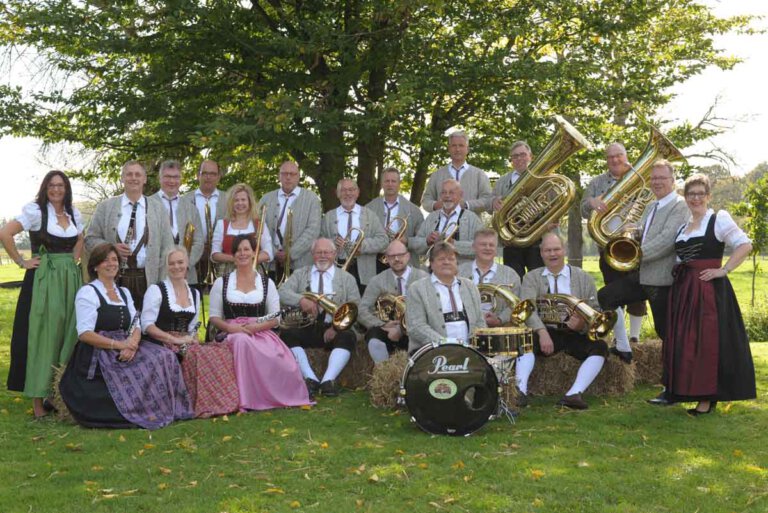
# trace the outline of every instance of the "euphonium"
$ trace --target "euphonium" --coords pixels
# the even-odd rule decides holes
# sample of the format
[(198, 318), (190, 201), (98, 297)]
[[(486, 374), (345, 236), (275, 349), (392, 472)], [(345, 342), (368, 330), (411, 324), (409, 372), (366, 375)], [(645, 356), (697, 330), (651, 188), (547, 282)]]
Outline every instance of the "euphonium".
[(379, 296), (375, 303), (375, 311), (378, 318), (384, 322), (393, 321), (398, 321), (402, 327), (403, 331), (407, 330), (405, 315), (406, 308), (405, 303), (405, 296), (400, 296), (389, 293), (384, 293)]
[[(446, 224), (440, 234), (440, 240), (446, 242), (450, 241), (455, 235), (459, 228), (459, 224), (455, 222), (451, 222)], [(423, 266), (429, 265), (429, 260), (431, 253), (431, 251), (434, 246), (435, 245), (431, 245), (427, 250), (424, 255), (420, 256), (420, 264)]]
[(600, 312), (588, 305), (585, 301), (570, 295), (560, 294), (547, 294), (536, 299), (536, 308), (538, 314), (544, 324), (555, 325), (559, 328), (565, 328), (568, 320), (572, 315), (577, 314), (583, 318), (587, 326), (589, 340), (596, 341), (606, 336), (612, 329), (617, 319), (616, 312), (612, 311)]
[(601, 212), (593, 211), (587, 224), (590, 235), (599, 246), (605, 249), (606, 262), (613, 268), (620, 271), (632, 270), (639, 266), (641, 256), (640, 243), (627, 232), (627, 225), (637, 225), (645, 208), (655, 197), (648, 187), (650, 172), (655, 161), (659, 159), (666, 159), (671, 161), (683, 159), (683, 156), (673, 143), (656, 128), (651, 125), (649, 140), (640, 157), (626, 174), (603, 195), (602, 200), (607, 207)]
[(557, 221), (564, 215), (575, 198), (575, 186), (567, 177), (552, 173), (574, 153), (584, 148), (591, 149), (591, 143), (561, 116), (555, 115), (555, 121), (557, 125), (556, 132), (511, 192), (504, 200), (501, 209), (494, 213), (492, 219), (493, 226), (504, 244), (519, 247), (528, 247), (535, 243), (547, 231), (550, 224)]
[(286, 215), (286, 230), (283, 239), (284, 262), (283, 267), (282, 277), (277, 286), (280, 287), (286, 282), (291, 273), (291, 257), (292, 235), (292, 222), (293, 212), (291, 208), (288, 208)]
[[(386, 233), (390, 242), (396, 240), (400, 240), (404, 236), (407, 229), (408, 225), (407, 217), (403, 216), (397, 216), (392, 218), (385, 228)], [(379, 260), (383, 265), (387, 265), (387, 260), (386, 255), (380, 255)], [(400, 227), (396, 232), (392, 228), (394, 224), (399, 221), (400, 223)]]
[[(342, 246), (338, 251), (335, 263), (335, 265), (346, 271), (351, 263), (357, 256), (365, 237), (365, 233), (363, 230), (353, 227), (348, 237), (345, 238)], [(359, 232), (357, 239), (352, 243), (352, 235), (355, 231)]]
[(534, 311), (536, 306), (529, 300), (521, 300), (511, 291), (511, 286), (498, 284), (483, 283), (478, 285), (478, 289), (480, 293), (481, 303), (490, 303), (492, 311), (497, 311), (497, 297), (503, 299), (512, 312), (510, 318), (511, 325), (518, 326), (522, 326)]
[(338, 331), (342, 331), (350, 329), (356, 321), (358, 313), (358, 308), (355, 303), (349, 302), (339, 305), (330, 300), (326, 295), (317, 294), (310, 292), (304, 292), (301, 296), (315, 301), (324, 311), (332, 316), (332, 326)]
[(188, 222), (186, 225), (183, 238), (183, 244), (188, 254), (190, 254), (194, 239), (195, 227), (192, 222)]

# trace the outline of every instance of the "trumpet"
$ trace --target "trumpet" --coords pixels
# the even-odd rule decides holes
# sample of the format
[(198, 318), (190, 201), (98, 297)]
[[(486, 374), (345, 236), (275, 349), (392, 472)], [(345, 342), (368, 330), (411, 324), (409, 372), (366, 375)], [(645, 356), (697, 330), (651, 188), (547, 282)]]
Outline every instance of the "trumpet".
[[(280, 282), (276, 285), (279, 287), (283, 285), (287, 280), (291, 273), (291, 257), (292, 235), (292, 224), (293, 210), (288, 207), (286, 215), (286, 231), (283, 238), (283, 242), (284, 260), (282, 276)], [(277, 263), (276, 268), (277, 270)]]
[(194, 239), (195, 227), (192, 222), (188, 222), (186, 225), (183, 237), (183, 245), (187, 251), (188, 254), (190, 254)]
[[(329, 299), (327, 295), (313, 293), (311, 292), (303, 292), (302, 297), (316, 302), (324, 311), (332, 316), (332, 325), (335, 330), (340, 331), (344, 331), (349, 329), (353, 326), (357, 319), (358, 313), (358, 308), (356, 304), (349, 302), (339, 305)], [(298, 309), (290, 311), (284, 312), (280, 324), (281, 329), (294, 329), (306, 327), (315, 323), (317, 318)]]
[(407, 332), (407, 326), (405, 316), (406, 307), (405, 302), (405, 296), (400, 296), (389, 293), (382, 293), (377, 299), (375, 303), (375, 311), (378, 318), (384, 322), (393, 321), (399, 322), (403, 332)]
[(497, 284), (484, 283), (477, 286), (480, 293), (481, 303), (490, 303), (492, 312), (500, 310), (497, 300), (497, 298), (502, 298), (511, 310), (510, 323), (515, 326), (522, 326), (534, 311), (536, 306), (529, 300), (520, 300), (512, 291), (511, 285)]
[[(345, 271), (346, 271), (351, 263), (358, 255), (365, 237), (365, 232), (358, 228), (353, 227), (350, 232), (350, 233), (344, 240), (343, 245), (339, 249), (335, 261), (335, 265)], [(352, 241), (352, 235), (354, 232), (358, 232), (358, 236), (356, 240)]]
[[(392, 218), (385, 228), (386, 233), (390, 242), (402, 239), (407, 230), (408, 224), (407, 217), (403, 216), (397, 216)], [(384, 265), (388, 265), (386, 255), (381, 255), (379, 258), (379, 262)], [(400, 227), (397, 231), (393, 231), (393, 227), (398, 220), (400, 223)]]
[[(261, 248), (261, 239), (263, 232), (265, 223), (266, 211), (267, 207), (263, 204), (259, 217), (259, 223), (258, 229), (256, 233), (256, 242), (255, 255), (253, 265), (253, 270), (259, 272), (259, 263), (258, 261)], [(237, 249), (233, 248), (233, 253)]]
[[(448, 242), (454, 237), (459, 228), (458, 222), (451, 222), (446, 224), (443, 229), (440, 233), (440, 240)], [(428, 248), (424, 255), (420, 256), (420, 264), (424, 266), (428, 265), (431, 251), (434, 246), (434, 244)]]
[(596, 341), (604, 337), (611, 331), (617, 320), (617, 314), (613, 311), (600, 312), (588, 305), (585, 301), (569, 295), (561, 294), (547, 294), (536, 299), (536, 309), (542, 321), (546, 324), (553, 325), (560, 329), (565, 329), (567, 321), (572, 315), (577, 314), (583, 318), (587, 326), (589, 340)]

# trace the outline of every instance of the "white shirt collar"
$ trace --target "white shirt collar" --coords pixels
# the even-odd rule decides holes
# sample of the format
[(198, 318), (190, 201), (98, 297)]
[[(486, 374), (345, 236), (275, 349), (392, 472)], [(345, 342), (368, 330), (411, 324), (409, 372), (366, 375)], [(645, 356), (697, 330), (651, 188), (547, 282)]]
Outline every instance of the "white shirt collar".
[[(570, 271), (570, 267), (567, 263), (560, 272), (559, 275), (563, 277), (570, 278), (571, 273)], [(545, 267), (542, 273), (542, 276), (554, 276), (554, 275), (549, 269)]]
[(175, 201), (179, 200), (179, 196), (178, 192), (174, 197), (169, 197), (164, 191), (160, 190), (161, 197), (166, 200)]
[(446, 214), (443, 208), (440, 211), (440, 216), (449, 219), (457, 218), (461, 215), (462, 207), (458, 205), (457, 205), (451, 213), (452, 214)]
[[(445, 287), (446, 285), (440, 281), (436, 275), (432, 273), (431, 278), (430, 278), (433, 284), (439, 284)], [(451, 282), (451, 287), (454, 287), (458, 282), (458, 278), (454, 277), (452, 284)]]
[(285, 198), (287, 198), (289, 194), (292, 194), (294, 198), (298, 197), (300, 193), (302, 187), (296, 186), (290, 193), (286, 193), (282, 188), (279, 189), (279, 193), (280, 197)]
[(403, 276), (398, 276), (392, 271), (391, 271), (394, 278), (395, 282), (397, 282), (398, 278), (402, 278), (404, 283), (404, 284), (408, 282), (409, 277), (411, 273), (411, 266), (407, 266), (402, 275)]
[[(341, 216), (343, 214), (347, 212), (347, 211), (341, 204), (337, 209), (337, 218)], [(358, 215), (361, 213), (361, 208), (362, 208), (359, 204), (355, 204), (353, 208), (352, 207), (352, 212), (353, 212)]]
[(462, 165), (457, 168), (454, 165), (452, 161), (448, 164), (449, 170), (457, 170), (461, 172), (465, 170), (469, 167), (468, 163), (465, 161)]
[(672, 191), (667, 195), (657, 201), (658, 205), (657, 209), (663, 208), (664, 207), (668, 204), (673, 201), (677, 198), (678, 194), (676, 191)]
[(206, 199), (210, 198), (214, 198), (218, 199), (220, 193), (219, 189), (215, 189), (214, 191), (209, 197), (204, 195), (200, 189), (199, 187), (195, 192), (195, 195), (203, 198)]
[[(478, 271), (480, 271), (476, 260), (473, 260), (472, 265), (473, 274), (476, 275)], [(489, 271), (495, 274), (497, 271), (497, 264), (495, 261), (490, 268)], [(481, 273), (482, 275), (482, 270)]]
[[(131, 201), (125, 193), (123, 193), (121, 200), (121, 207), (125, 207), (129, 205), (131, 205)], [(138, 202), (139, 206), (144, 206), (144, 201), (142, 201), (145, 197), (142, 195)]]
[(399, 206), (399, 197), (398, 195), (395, 199), (394, 203), (390, 204), (386, 199), (387, 198), (382, 197), (384, 204), (387, 208), (391, 209), (397, 206)]
[[(324, 271), (326, 275), (331, 277), (332, 280), (335, 275), (335, 272), (336, 266), (332, 265), (328, 268), (328, 269)], [(317, 274), (319, 275), (320, 271), (313, 263), (311, 270), (312, 275)]]

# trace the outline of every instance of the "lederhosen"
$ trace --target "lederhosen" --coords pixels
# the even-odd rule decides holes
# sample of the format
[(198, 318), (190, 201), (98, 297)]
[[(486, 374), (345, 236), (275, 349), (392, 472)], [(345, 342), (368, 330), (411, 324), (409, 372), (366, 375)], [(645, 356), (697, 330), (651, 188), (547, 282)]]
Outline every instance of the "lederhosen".
[[(26, 269), (16, 307), (10, 351), (11, 357), (7, 385), (8, 390), (23, 392), (25, 385), (29, 330), (29, 317), (32, 304), (32, 297), (34, 280), (36, 269)], [(38, 255), (42, 246), (49, 253), (71, 253), (78, 241), (78, 236), (68, 237), (60, 237), (47, 233), (48, 215), (48, 209), (46, 204), (41, 210), (41, 228), (37, 231), (29, 231), (32, 255)], [(75, 224), (74, 217), (71, 223)]]
[[(119, 286), (127, 288), (131, 293), (136, 310), (141, 310), (143, 306), (143, 298), (148, 286), (146, 276), (146, 272), (144, 268), (138, 268), (137, 260), (137, 256), (140, 251), (146, 244), (148, 240), (148, 202), (144, 196), (146, 213), (145, 218), (145, 226), (142, 238), (138, 242), (132, 253), (127, 259), (127, 267), (121, 269), (120, 275), (117, 281)], [(119, 235), (117, 235), (118, 242), (127, 244), (131, 241), (121, 241)], [(135, 228), (136, 219), (133, 216), (129, 224), (133, 223)]]
[[(280, 337), (289, 348), (295, 347), (314, 348), (324, 348), (329, 350), (337, 348), (347, 349), (352, 352), (357, 341), (356, 335), (353, 328), (343, 331), (337, 331), (334, 339), (327, 343), (324, 342), (324, 333), (331, 323), (325, 323), (326, 312), (318, 306), (319, 311), (316, 320), (312, 325), (302, 328), (280, 329)], [(305, 290), (311, 293), (311, 276), (310, 281)]]

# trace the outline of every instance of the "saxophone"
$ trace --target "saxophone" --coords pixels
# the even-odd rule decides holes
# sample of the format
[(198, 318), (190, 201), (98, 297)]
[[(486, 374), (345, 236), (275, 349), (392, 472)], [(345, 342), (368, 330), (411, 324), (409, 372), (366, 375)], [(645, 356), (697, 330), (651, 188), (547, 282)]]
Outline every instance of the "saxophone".
[(666, 159), (672, 161), (684, 159), (683, 155), (667, 137), (651, 125), (649, 140), (640, 157), (626, 174), (606, 192), (602, 199), (607, 208), (602, 212), (593, 211), (587, 224), (588, 230), (594, 241), (604, 249), (606, 262), (614, 269), (620, 271), (629, 271), (638, 268), (642, 254), (640, 244), (634, 231), (626, 229), (628, 225), (637, 225), (647, 205), (656, 199), (648, 186), (652, 165), (659, 159)]
[(504, 245), (518, 247), (528, 247), (535, 243), (547, 231), (550, 224), (559, 220), (566, 212), (575, 198), (575, 185), (563, 175), (553, 174), (556, 169), (574, 153), (584, 148), (592, 149), (591, 143), (561, 116), (555, 115), (555, 121), (557, 125), (555, 133), (537, 158), (531, 164), (527, 173), (518, 181), (510, 194), (505, 198), (499, 211), (493, 214), (492, 223)]

